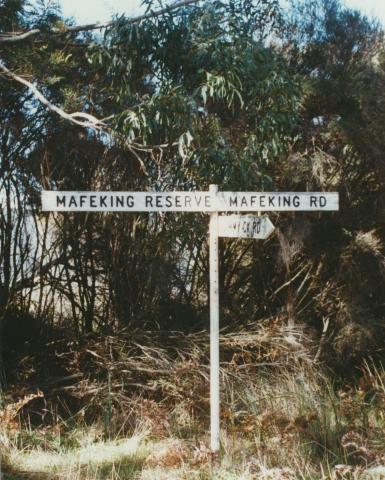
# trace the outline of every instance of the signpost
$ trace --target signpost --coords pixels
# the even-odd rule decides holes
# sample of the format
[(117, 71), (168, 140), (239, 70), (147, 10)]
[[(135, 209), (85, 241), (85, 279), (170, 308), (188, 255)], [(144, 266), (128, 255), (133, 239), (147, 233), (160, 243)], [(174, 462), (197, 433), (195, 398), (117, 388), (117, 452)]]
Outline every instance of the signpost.
[(274, 227), (268, 217), (257, 215), (239, 215), (219, 216), (219, 212), (254, 212), (277, 211), (337, 211), (339, 207), (339, 195), (335, 192), (218, 192), (218, 185), (210, 185), (209, 191), (177, 192), (116, 192), (42, 191), (42, 210), (60, 212), (166, 212), (205, 212), (210, 214), (209, 237), (210, 269), (210, 391), (211, 449), (213, 453), (219, 452), (220, 443), (220, 396), (219, 373), (219, 278), (218, 241), (219, 237), (265, 239), (273, 232)]

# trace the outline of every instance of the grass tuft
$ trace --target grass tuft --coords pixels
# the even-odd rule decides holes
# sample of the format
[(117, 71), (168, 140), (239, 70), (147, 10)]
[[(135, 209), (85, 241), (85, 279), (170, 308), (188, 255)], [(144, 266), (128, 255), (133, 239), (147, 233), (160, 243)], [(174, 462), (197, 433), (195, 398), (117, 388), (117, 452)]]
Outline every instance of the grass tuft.
[[(207, 348), (199, 335), (170, 338), (167, 348), (152, 347), (149, 337), (128, 353), (123, 351), (125, 340), (105, 340), (110, 346), (107, 353), (95, 339), (92, 354), (84, 353), (88, 370), (91, 364), (96, 371), (95, 376), (65, 387), (64, 392), (80, 400), (80, 410), (61, 417), (56, 412), (46, 412), (46, 416), (53, 421), (47, 425), (27, 421), (34, 405), (35, 413), (42, 399), (42, 394), (27, 393), (24, 398), (9, 401), (3, 408), (0, 441), (4, 471), (8, 472), (6, 478), (51, 478), (67, 480), (173, 479), (184, 480), (234, 479), (315, 480), (363, 479), (367, 472), (385, 464), (385, 370), (369, 362), (364, 364), (358, 384), (337, 385), (319, 366), (309, 361), (310, 352), (299, 332), (285, 330), (272, 325), (271, 329), (225, 336), (221, 366), (222, 390), (222, 443), (220, 459), (213, 459), (209, 450), (209, 418)], [(55, 406), (53, 399), (44, 397), (45, 405)], [(294, 336), (295, 342), (285, 340), (287, 335)], [(109, 376), (102, 377), (103, 368), (109, 372)], [(89, 396), (92, 385), (94, 396)]]

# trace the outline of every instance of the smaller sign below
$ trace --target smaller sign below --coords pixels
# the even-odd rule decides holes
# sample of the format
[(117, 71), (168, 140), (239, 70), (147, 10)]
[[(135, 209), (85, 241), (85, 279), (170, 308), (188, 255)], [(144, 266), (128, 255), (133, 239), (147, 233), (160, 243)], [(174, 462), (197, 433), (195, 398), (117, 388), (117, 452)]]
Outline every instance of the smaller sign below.
[(268, 238), (273, 231), (275, 227), (267, 216), (247, 215), (231, 215), (227, 216), (223, 215), (218, 217), (218, 234), (220, 237), (241, 238), (245, 238), (264, 239)]

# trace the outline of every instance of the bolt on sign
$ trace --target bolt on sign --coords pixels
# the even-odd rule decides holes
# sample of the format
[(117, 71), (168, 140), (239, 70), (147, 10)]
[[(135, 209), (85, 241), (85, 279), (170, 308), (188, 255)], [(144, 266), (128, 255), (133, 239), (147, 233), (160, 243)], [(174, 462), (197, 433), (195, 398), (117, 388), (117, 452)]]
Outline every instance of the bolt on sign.
[[(210, 185), (209, 191), (173, 192), (145, 192), (41, 191), (42, 211), (68, 212), (205, 212), (210, 214), (209, 236), (210, 270), (210, 412), (211, 434), (211, 450), (216, 454), (220, 447), (220, 395), (219, 372), (219, 278), (218, 237), (265, 239), (273, 232), (274, 227), (268, 216), (259, 216), (260, 212), (273, 211), (339, 211), (339, 194), (335, 192), (240, 192), (218, 191), (218, 185)], [(258, 212), (258, 215), (241, 215), (239, 212)], [(237, 212), (235, 215), (219, 215), (219, 212)]]

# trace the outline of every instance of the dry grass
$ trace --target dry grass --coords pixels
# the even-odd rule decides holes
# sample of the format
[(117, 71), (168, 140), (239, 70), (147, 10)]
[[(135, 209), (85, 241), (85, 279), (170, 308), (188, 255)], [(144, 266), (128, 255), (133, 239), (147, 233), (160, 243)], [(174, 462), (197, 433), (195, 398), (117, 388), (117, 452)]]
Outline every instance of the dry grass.
[[(146, 417), (150, 428), (162, 427), (157, 433), (167, 435), (175, 420), (181, 427), (180, 435), (186, 425), (186, 435), (192, 435), (187, 426), (195, 419), (197, 424), (207, 422), (209, 363), (209, 341), (207, 332), (186, 335), (176, 332), (123, 332), (115, 336), (97, 336), (77, 342), (52, 342), (40, 356), (22, 358), (18, 364), (18, 385), (11, 389), (7, 401), (13, 405), (42, 389), (45, 398), (31, 398), (30, 403), (21, 408), (26, 423), (39, 423), (37, 412), (41, 411), (41, 423), (58, 423), (45, 412), (51, 411), (54, 417), (66, 418), (76, 415), (78, 422), (93, 423), (103, 418), (109, 438), (132, 432), (136, 427), (137, 418)], [(301, 326), (288, 328), (279, 318), (272, 318), (234, 333), (223, 333), (221, 337), (221, 374), (223, 383), (231, 389), (234, 383), (248, 384), (251, 374), (256, 376), (266, 369), (296, 370), (297, 366), (310, 365), (313, 354), (312, 342), (305, 336)], [(35, 412), (31, 421), (28, 416), (31, 411)]]
[(154, 479), (300, 479), (304, 480), (333, 479), (364, 479), (366, 470), (385, 464), (385, 371), (367, 363), (364, 367), (359, 385), (337, 388), (311, 360), (315, 350), (300, 328), (290, 329), (273, 322), (269, 325), (222, 336), (222, 447), (220, 459), (214, 463), (208, 450), (208, 396), (207, 339), (201, 334), (186, 336), (174, 334), (161, 338), (144, 334), (138, 339), (123, 335), (118, 338), (92, 339), (82, 345), (55, 347), (54, 352), (66, 375), (76, 379), (67, 385), (49, 383), (49, 389), (34, 396), (24, 388), (24, 397), (10, 401), (3, 410), (1, 452), (12, 479), (47, 478), (85, 480)]

